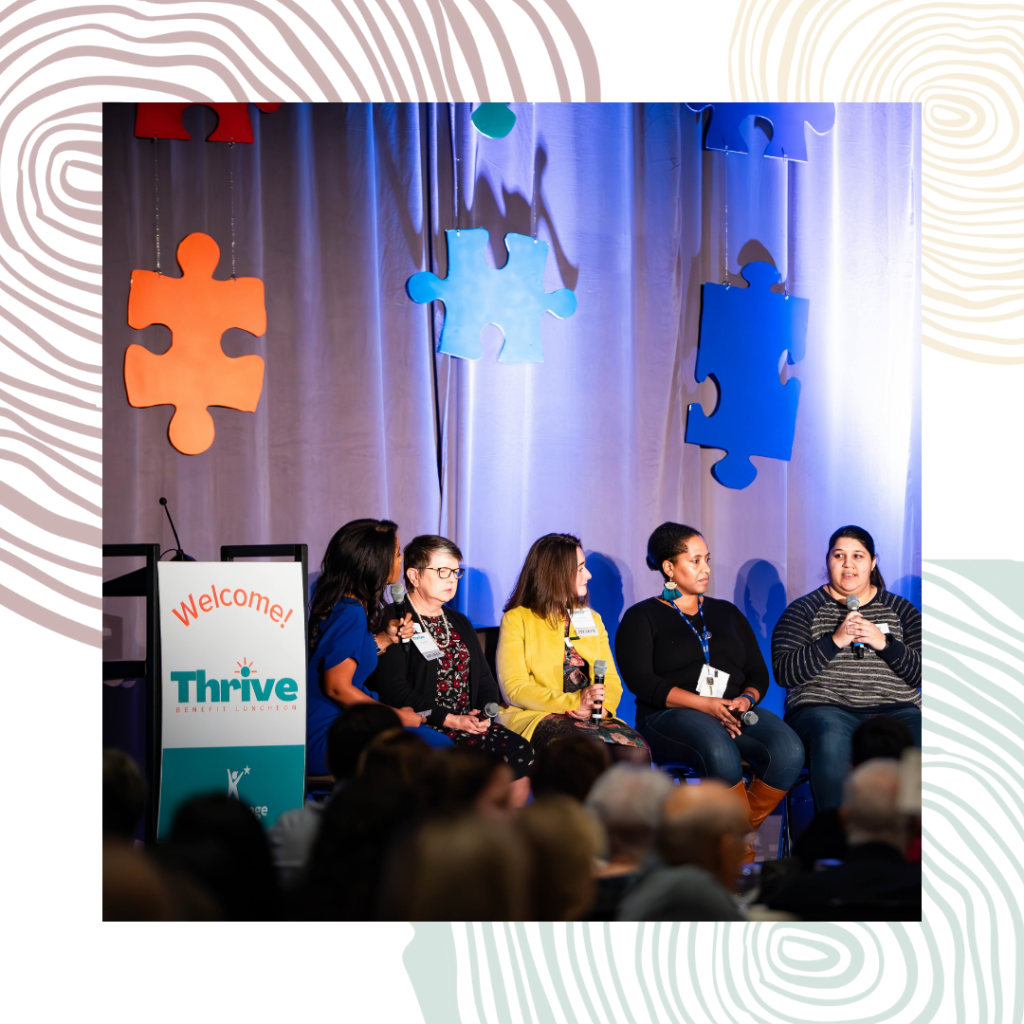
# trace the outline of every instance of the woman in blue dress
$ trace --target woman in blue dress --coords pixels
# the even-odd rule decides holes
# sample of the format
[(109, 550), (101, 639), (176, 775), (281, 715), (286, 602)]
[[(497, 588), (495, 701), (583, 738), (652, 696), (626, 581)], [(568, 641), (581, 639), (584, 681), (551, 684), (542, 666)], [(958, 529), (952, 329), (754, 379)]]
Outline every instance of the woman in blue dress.
[[(326, 756), (327, 732), (344, 708), (361, 703), (378, 703), (363, 684), (376, 667), (378, 655), (403, 636), (412, 636), (411, 616), (378, 624), (385, 585), (401, 578), (402, 551), (395, 523), (388, 520), (362, 519), (349, 522), (338, 530), (327, 545), (310, 608), (309, 625), (309, 658), (307, 672), (307, 774), (328, 775)], [(405, 727), (418, 728), (423, 720), (412, 707), (394, 708)], [(371, 625), (382, 627), (374, 634)]]

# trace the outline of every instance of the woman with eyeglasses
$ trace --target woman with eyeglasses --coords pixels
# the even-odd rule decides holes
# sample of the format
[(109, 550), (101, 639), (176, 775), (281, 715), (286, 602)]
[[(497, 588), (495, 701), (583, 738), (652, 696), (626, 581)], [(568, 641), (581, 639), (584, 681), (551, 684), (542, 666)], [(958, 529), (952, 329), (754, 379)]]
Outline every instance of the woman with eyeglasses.
[[(641, 734), (614, 717), (622, 692), (605, 627), (598, 613), (589, 607), (587, 581), (591, 578), (579, 538), (566, 534), (548, 534), (538, 539), (530, 549), (513, 592), (505, 607), (497, 650), (497, 668), (500, 685), (511, 709), (501, 719), (537, 749), (561, 736), (585, 734), (605, 743), (612, 760), (650, 764), (650, 752)], [(594, 672), (598, 662), (604, 662), (605, 674), (601, 683)]]
[(463, 554), (453, 542), (440, 536), (418, 536), (404, 548), (404, 561), (408, 604), (411, 608), (415, 632), (410, 643), (394, 644), (383, 653), (367, 685), (378, 693), (381, 702), (397, 707), (410, 706), (423, 715), (425, 725), (448, 736), (456, 745), (481, 750), (508, 764), (514, 773), (513, 801), (518, 807), (525, 803), (529, 793), (528, 771), (533, 762), (533, 750), (528, 741), (490, 719), (483, 711), (489, 704), (500, 705), (501, 694), (486, 661), (474, 627), (464, 615), (445, 606), (455, 595), (464, 570), (460, 566)]

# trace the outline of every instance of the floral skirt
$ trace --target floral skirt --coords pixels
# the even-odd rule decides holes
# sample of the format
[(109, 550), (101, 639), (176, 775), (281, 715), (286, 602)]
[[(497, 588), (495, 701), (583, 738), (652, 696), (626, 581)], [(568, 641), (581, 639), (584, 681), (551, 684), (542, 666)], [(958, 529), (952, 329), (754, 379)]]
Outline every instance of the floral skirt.
[(642, 735), (622, 721), (614, 718), (603, 718), (597, 724), (588, 720), (582, 721), (565, 714), (551, 714), (542, 719), (536, 727), (532, 736), (533, 747), (537, 749), (557, 738), (572, 735), (585, 735), (616, 746), (641, 748), (649, 749)]
[(475, 734), (443, 728), (437, 730), (448, 736), (457, 746), (480, 750), (508, 764), (517, 779), (528, 775), (533, 764), (534, 750), (530, 742), (507, 728), (492, 721), (487, 731), (481, 734)]

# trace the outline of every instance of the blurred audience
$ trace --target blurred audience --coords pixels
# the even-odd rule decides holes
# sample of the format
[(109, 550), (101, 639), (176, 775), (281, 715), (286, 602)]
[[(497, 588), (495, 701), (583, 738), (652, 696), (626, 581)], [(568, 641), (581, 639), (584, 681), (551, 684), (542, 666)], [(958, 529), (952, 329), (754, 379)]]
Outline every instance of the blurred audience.
[[(620, 764), (611, 768), (598, 779), (587, 795), (585, 805), (601, 824), (604, 834), (605, 848), (595, 873), (597, 891), (595, 903), (587, 916), (587, 920), (616, 920), (620, 902), (627, 888), (637, 879), (642, 863), (650, 852), (661, 817), (662, 806), (675, 787), (672, 780), (662, 772), (627, 764)], [(560, 740), (543, 749), (549, 750)]]
[(145, 807), (146, 787), (141, 771), (129, 755), (119, 750), (109, 749), (103, 752), (102, 775), (102, 799), (103, 835), (105, 840), (115, 839), (132, 842)]
[(903, 854), (907, 841), (907, 815), (899, 808), (900, 786), (900, 766), (896, 760), (875, 758), (859, 765), (845, 780), (839, 817), (846, 834), (847, 848), (842, 863), (798, 876), (782, 883), (767, 901), (772, 909), (786, 911), (804, 920), (859, 920), (864, 921), (921, 920), (921, 865), (908, 863)]
[(619, 919), (637, 921), (726, 921), (743, 919), (733, 894), (736, 888), (742, 864), (749, 821), (745, 805), (735, 792), (717, 780), (705, 779), (698, 786), (680, 785), (664, 800), (661, 824), (655, 844), (656, 857), (649, 859), (642, 875), (624, 895), (620, 905)]
[(611, 760), (606, 743), (587, 735), (578, 734), (561, 737), (550, 741), (536, 750), (532, 785), (533, 793), (537, 797), (554, 794), (568, 795), (582, 802), (596, 781), (610, 766)]

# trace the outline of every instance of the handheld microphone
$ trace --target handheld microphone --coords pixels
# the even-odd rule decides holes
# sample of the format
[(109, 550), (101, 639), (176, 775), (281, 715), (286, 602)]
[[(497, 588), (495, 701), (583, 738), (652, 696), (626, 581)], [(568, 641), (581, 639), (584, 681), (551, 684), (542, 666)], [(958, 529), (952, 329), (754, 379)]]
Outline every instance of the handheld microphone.
[(734, 710), (732, 713), (740, 722), (744, 726), (751, 726), (757, 724), (759, 717), (753, 709), (749, 709), (741, 713)]
[[(859, 660), (864, 658), (865, 646), (862, 642), (854, 641), (852, 645), (855, 653), (855, 658)], [(847, 597), (846, 606), (848, 611), (855, 611), (859, 609), (860, 605), (859, 599), (852, 595)]]
[(178, 536), (172, 519), (169, 511), (167, 499), (164, 497), (160, 497), (159, 502), (164, 508), (174, 536), (176, 544), (176, 553), (172, 561), (196, 561), (193, 557), (189, 556), (182, 550)]
[(498, 716), (500, 709), (498, 703), (490, 702), (485, 705), (483, 709), (483, 713), (487, 718), (492, 719), (496, 718)]
[[(604, 685), (607, 667), (606, 660), (597, 660), (594, 664), (594, 677), (592, 685)], [(595, 704), (591, 713), (591, 722), (596, 723), (600, 722), (602, 716), (603, 706), (603, 702)]]
[[(406, 589), (403, 583), (399, 582), (390, 585), (390, 593), (392, 601), (397, 613), (397, 618), (402, 619), (408, 613)], [(402, 637), (402, 643), (409, 643), (411, 639)]]

